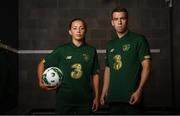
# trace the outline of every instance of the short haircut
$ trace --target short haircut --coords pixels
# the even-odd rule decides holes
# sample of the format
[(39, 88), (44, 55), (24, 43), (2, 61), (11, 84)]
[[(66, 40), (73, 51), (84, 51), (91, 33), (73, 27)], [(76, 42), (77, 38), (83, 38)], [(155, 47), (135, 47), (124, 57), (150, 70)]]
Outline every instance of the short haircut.
[(128, 12), (126, 8), (117, 7), (113, 9), (111, 13), (111, 20), (113, 17), (113, 13), (116, 12), (125, 12), (127, 15), (128, 17)]
[(69, 24), (69, 30), (70, 30), (73, 22), (76, 21), (81, 21), (83, 24), (85, 28), (86, 31), (87, 29), (87, 25), (85, 21), (81, 18), (75, 18), (71, 20)]

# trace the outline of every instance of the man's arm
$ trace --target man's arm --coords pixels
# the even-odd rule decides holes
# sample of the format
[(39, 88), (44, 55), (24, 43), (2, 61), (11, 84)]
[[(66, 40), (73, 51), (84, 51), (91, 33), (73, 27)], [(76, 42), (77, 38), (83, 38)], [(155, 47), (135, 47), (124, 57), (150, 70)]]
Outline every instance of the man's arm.
[(142, 68), (141, 78), (139, 86), (137, 90), (139, 91), (143, 91), (144, 87), (146, 84), (150, 76), (151, 66), (152, 65), (151, 60), (145, 60), (142, 62), (142, 66), (143, 70)]
[(109, 85), (110, 72), (110, 68), (108, 67), (106, 67), (104, 72), (104, 76), (103, 87), (101, 96), (100, 101), (101, 105), (104, 105), (105, 101), (105, 97), (107, 96)]
[(95, 74), (94, 76), (93, 74), (93, 87), (95, 96), (94, 97), (92, 109), (94, 112), (97, 111), (97, 110), (99, 106), (99, 74)]
[(141, 64), (142, 64), (142, 68), (141, 77), (139, 85), (137, 89), (132, 95), (129, 102), (130, 104), (134, 105), (139, 103), (141, 98), (142, 93), (147, 82), (150, 76), (151, 66), (152, 63), (151, 60), (147, 59), (145, 60), (143, 60)]

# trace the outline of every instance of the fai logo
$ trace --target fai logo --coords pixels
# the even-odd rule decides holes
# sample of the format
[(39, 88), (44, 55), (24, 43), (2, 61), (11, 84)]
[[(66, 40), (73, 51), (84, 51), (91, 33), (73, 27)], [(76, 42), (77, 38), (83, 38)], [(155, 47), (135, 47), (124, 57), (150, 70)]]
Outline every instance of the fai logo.
[(130, 44), (126, 44), (122, 46), (122, 48), (124, 52), (129, 50), (130, 48)]
[(89, 55), (87, 54), (83, 54), (84, 60), (87, 61), (89, 60)]

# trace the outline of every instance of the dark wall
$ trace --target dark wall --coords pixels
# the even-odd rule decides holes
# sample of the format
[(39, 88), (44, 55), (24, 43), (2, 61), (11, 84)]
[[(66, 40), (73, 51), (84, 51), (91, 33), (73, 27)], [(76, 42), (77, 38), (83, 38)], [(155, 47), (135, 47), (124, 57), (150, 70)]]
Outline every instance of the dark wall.
[(0, 114), (5, 114), (7, 112), (12, 110), (18, 106), (18, 54), (14, 53), (4, 49), (0, 48), (0, 105), (1, 109), (0, 110)]
[(12, 47), (14, 48), (18, 48), (18, 37), (17, 39), (18, 35), (18, 2), (17, 0), (13, 0), (13, 2), (12, 0), (10, 4), (9, 1), (2, 1), (0, 4), (0, 12), (1, 18), (0, 25), (1, 23), (0, 28), (0, 39), (2, 43), (7, 44)]
[[(0, 108), (0, 114), (4, 114), (9, 111), (17, 107), (18, 105), (18, 54), (8, 50), (1, 47), (0, 48)], [(9, 47), (18, 48), (18, 23), (17, 25), (18, 18), (17, 13), (18, 15), (18, 4), (16, 0), (12, 0), (14, 1), (11, 1), (11, 5), (8, 1), (1, 1), (0, 6), (0, 13), (1, 17), (0, 26), (0, 44), (3, 44)]]
[[(55, 48), (58, 46), (70, 41), (70, 39), (67, 30), (69, 21), (73, 18), (78, 17), (84, 18), (86, 21), (88, 26), (88, 30), (86, 38), (87, 42), (99, 49), (105, 49), (107, 41), (111, 39), (114, 35), (114, 32), (111, 26), (110, 19), (110, 14), (112, 9), (117, 6), (126, 7), (129, 11), (129, 26), (131, 30), (145, 35), (149, 41), (151, 49), (160, 49), (160, 52), (152, 52), (153, 60), (153, 67), (151, 77), (145, 90), (145, 106), (150, 110), (154, 108), (160, 110), (172, 110), (175, 105), (177, 109), (180, 108), (180, 103), (178, 89), (179, 81), (178, 67), (177, 63), (179, 63), (178, 57), (179, 57), (178, 53), (179, 33), (178, 34), (179, 26), (179, 13), (178, 15), (179, 7), (178, 9), (179, 3), (174, 4), (173, 14), (174, 18), (173, 23), (174, 34), (173, 49), (171, 49), (171, 35), (170, 31), (171, 25), (171, 19), (168, 4), (163, 0), (112, 0), (54, 0), (19, 0), (19, 50), (50, 50)], [(23, 53), (19, 55), (19, 109), (45, 109), (54, 108), (55, 104), (55, 93), (42, 90), (38, 87), (37, 76), (37, 65), (42, 57), (48, 54), (41, 54), (30, 53), (32, 54)], [(101, 75), (103, 75), (105, 54), (98, 54), (102, 70)], [(174, 59), (171, 60), (172, 51), (174, 51)]]
[(179, 115), (180, 113), (180, 95), (179, 91), (180, 87), (180, 75), (179, 71), (180, 67), (180, 53), (179, 55), (180, 51), (180, 32), (179, 34), (180, 26), (180, 1), (178, 0), (174, 0), (173, 15), (172, 19), (173, 21), (173, 28), (172, 26), (173, 32), (173, 59), (174, 71), (173, 69), (174, 77), (174, 89), (175, 87), (174, 91), (175, 93), (176, 111)]

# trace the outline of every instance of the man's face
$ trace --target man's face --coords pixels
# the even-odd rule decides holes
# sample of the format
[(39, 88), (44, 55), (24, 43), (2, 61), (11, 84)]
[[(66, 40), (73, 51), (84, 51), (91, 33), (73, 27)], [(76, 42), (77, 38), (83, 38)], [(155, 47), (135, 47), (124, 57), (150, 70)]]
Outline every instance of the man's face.
[(112, 15), (112, 22), (111, 20), (112, 25), (115, 29), (117, 33), (122, 34), (127, 30), (128, 21), (128, 17), (126, 12), (114, 12)]
[(77, 20), (73, 22), (72, 21), (71, 29), (69, 31), (70, 36), (71, 35), (73, 40), (80, 41), (82, 41), (84, 39), (86, 30), (84, 25), (82, 21), (78, 20)]

